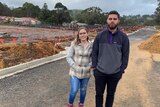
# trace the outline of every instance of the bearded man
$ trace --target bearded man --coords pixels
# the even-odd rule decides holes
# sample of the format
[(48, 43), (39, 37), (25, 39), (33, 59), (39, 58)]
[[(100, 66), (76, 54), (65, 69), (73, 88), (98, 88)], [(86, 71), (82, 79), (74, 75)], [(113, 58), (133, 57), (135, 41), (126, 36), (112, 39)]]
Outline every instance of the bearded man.
[(129, 54), (129, 40), (126, 34), (119, 30), (118, 25), (120, 22), (120, 16), (118, 12), (113, 10), (108, 13), (106, 22), (108, 23), (107, 28), (100, 32), (96, 37), (93, 44), (92, 59), (92, 68), (94, 73), (95, 81), (95, 87), (96, 93), (95, 97), (96, 107), (103, 107), (103, 96), (105, 89), (106, 85), (107, 86), (106, 93), (105, 107), (113, 107), (114, 97), (117, 85), (122, 76), (122, 75), (125, 71), (126, 68), (128, 64)]

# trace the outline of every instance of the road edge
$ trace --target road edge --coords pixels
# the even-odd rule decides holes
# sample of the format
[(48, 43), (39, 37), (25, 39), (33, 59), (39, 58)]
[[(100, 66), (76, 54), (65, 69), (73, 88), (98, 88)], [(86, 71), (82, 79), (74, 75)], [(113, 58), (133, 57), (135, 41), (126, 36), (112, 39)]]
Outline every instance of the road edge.
[(24, 63), (13, 66), (6, 68), (0, 70), (0, 79), (2, 79), (13, 75), (27, 70), (30, 69), (32, 69), (36, 67), (41, 66), (48, 63), (60, 60), (64, 58), (66, 58), (66, 51), (67, 50), (63, 51), (58, 54), (51, 56), (49, 56), (47, 57), (34, 60)]

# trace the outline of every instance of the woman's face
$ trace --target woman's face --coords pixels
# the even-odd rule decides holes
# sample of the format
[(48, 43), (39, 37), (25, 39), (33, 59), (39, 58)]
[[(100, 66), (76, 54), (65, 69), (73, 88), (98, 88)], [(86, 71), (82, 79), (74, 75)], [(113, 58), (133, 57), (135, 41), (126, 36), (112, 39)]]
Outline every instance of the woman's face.
[(88, 34), (86, 30), (85, 29), (81, 29), (79, 32), (79, 39), (82, 41), (87, 41)]

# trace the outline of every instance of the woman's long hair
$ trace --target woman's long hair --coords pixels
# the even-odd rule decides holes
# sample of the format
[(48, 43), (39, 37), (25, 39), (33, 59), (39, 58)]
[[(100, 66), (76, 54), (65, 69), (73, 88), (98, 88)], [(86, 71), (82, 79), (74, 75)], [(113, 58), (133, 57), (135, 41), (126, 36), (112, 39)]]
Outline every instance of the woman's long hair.
[[(78, 32), (74, 41), (73, 41), (75, 45), (77, 45), (81, 43), (81, 40), (79, 38), (79, 33), (81, 29), (87, 30), (86, 31), (88, 35), (88, 29), (85, 27), (80, 27), (78, 30)], [(88, 42), (89, 38), (87, 35), (87, 40)]]

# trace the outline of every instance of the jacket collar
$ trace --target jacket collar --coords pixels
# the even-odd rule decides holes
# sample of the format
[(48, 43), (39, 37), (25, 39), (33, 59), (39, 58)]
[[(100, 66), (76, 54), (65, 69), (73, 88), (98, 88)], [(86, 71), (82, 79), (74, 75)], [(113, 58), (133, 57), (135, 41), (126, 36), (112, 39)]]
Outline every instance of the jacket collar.
[(114, 35), (118, 33), (119, 32), (119, 28), (117, 27), (115, 32), (114, 33), (111, 32), (107, 26), (107, 30), (109, 33), (110, 35), (112, 33), (112, 35)]

